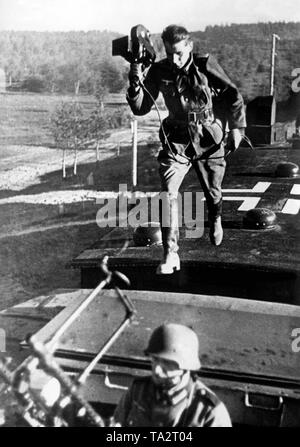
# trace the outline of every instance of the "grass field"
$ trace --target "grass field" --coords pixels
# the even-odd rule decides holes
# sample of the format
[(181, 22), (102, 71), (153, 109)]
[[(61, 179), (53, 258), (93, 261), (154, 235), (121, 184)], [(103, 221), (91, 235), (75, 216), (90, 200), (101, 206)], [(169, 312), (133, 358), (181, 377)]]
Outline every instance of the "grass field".
[[(22, 94), (18, 93), (10, 93), (8, 94), (0, 94), (0, 144), (15, 144), (45, 146), (53, 146), (54, 142), (51, 133), (49, 123), (51, 115), (57, 106), (64, 101), (73, 101), (74, 97), (67, 96), (43, 95), (26, 93)], [(95, 101), (93, 97), (77, 97), (78, 101), (85, 107), (90, 108)]]
[[(51, 193), (62, 190), (73, 191), (80, 189), (117, 190), (120, 183), (130, 184), (131, 174), (131, 129), (121, 129), (113, 132), (100, 150), (100, 162), (96, 164), (94, 151), (81, 151), (79, 155), (78, 175), (73, 177), (72, 168), (73, 153), (68, 154), (67, 178), (62, 181), (61, 168), (61, 149), (55, 148), (49, 124), (51, 114), (57, 105), (73, 98), (57, 96), (32, 94), (0, 94), (0, 199), (21, 195)], [(79, 271), (70, 270), (67, 266), (71, 260), (105, 233), (109, 229), (100, 229), (94, 222), (98, 209), (93, 202), (70, 203), (63, 208), (53, 205), (20, 203), (0, 204), (0, 310), (7, 307), (59, 287), (79, 287), (80, 283)], [(158, 183), (158, 177), (148, 175), (155, 166), (155, 149), (148, 149), (146, 140), (157, 138), (158, 121), (154, 112), (145, 120), (141, 119), (139, 123), (139, 162), (143, 167), (139, 172), (139, 183), (143, 188)], [(94, 99), (90, 97), (77, 98), (86, 110), (93, 107)], [(121, 97), (109, 98), (110, 103), (125, 100)], [(120, 144), (120, 155), (116, 157), (116, 148)], [(93, 177), (92, 185), (90, 181), (91, 173)]]

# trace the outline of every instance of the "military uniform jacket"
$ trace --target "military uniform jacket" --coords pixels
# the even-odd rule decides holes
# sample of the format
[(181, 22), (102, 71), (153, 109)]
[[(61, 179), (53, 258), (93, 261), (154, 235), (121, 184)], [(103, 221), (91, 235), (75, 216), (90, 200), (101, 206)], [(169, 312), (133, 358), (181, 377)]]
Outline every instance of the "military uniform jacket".
[(218, 399), (216, 395), (199, 380), (191, 380), (191, 385), (188, 397), (174, 406), (169, 406), (164, 402), (157, 401), (156, 389), (150, 377), (136, 379), (128, 390), (123, 396), (115, 412), (114, 418), (116, 422), (125, 427), (171, 427), (231, 427), (231, 423), (229, 415), (223, 403)]
[[(140, 88), (137, 92), (130, 87), (127, 94), (127, 100), (132, 110), (135, 115), (144, 115), (150, 111), (160, 92), (162, 93), (169, 115), (164, 121), (159, 134), (164, 149), (167, 153), (178, 154), (186, 154), (186, 149), (191, 141), (195, 153), (200, 156), (213, 148), (218, 149), (224, 138), (226, 126), (230, 129), (246, 127), (244, 104), (243, 99), (237, 88), (230, 80), (224, 71), (212, 56), (201, 57), (191, 54), (191, 58), (186, 67), (179, 70), (165, 59), (156, 63), (151, 66), (144, 80), (144, 88)], [(190, 121), (195, 116), (195, 122)]]
[(150, 111), (153, 105), (153, 99), (156, 100), (160, 91), (162, 94), (171, 119), (185, 120), (188, 112), (194, 110), (197, 105), (188, 90), (180, 87), (180, 78), (187, 72), (194, 68), (198, 75), (199, 82), (207, 86), (210, 91), (212, 101), (212, 105), (215, 117), (220, 119), (224, 126), (227, 122), (229, 129), (246, 127), (244, 104), (243, 99), (237, 88), (231, 81), (212, 55), (202, 57), (192, 54), (192, 58), (186, 69), (179, 70), (171, 65), (166, 58), (152, 65), (149, 70), (144, 80), (144, 84), (149, 93), (142, 88), (136, 93), (130, 88), (128, 89), (127, 100), (132, 110), (135, 115), (145, 115)]

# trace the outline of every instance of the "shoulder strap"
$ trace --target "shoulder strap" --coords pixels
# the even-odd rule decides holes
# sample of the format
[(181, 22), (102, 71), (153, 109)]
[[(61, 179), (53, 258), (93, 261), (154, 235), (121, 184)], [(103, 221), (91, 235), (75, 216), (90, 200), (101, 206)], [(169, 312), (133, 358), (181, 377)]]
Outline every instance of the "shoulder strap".
[(221, 402), (219, 398), (209, 389), (203, 385), (199, 386), (198, 382), (194, 382), (193, 387), (191, 391), (188, 404), (183, 418), (180, 422), (180, 426), (186, 426), (189, 420), (189, 418), (193, 416), (196, 412), (199, 402), (206, 402), (207, 406), (214, 408), (218, 406)]

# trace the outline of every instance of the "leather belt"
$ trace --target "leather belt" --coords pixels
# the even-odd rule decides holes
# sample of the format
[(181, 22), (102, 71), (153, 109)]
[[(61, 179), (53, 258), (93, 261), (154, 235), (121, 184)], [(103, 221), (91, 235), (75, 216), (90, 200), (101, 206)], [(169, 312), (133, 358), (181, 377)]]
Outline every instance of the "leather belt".
[(198, 122), (202, 124), (210, 123), (214, 121), (214, 115), (212, 109), (205, 109), (201, 111), (196, 111), (188, 112), (188, 122)]
[(178, 129), (186, 129), (189, 122), (190, 123), (191, 122), (203, 124), (211, 124), (214, 120), (214, 114), (212, 109), (207, 108), (201, 111), (191, 111), (186, 113), (185, 118), (178, 119), (175, 117), (171, 117), (173, 118), (167, 117), (164, 121), (165, 125), (169, 128)]

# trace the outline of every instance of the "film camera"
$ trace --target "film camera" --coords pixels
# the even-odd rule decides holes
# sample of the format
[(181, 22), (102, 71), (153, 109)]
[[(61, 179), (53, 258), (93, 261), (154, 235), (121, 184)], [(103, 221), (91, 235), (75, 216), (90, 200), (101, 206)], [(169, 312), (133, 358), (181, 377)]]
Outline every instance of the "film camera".
[(131, 30), (130, 37), (126, 36), (116, 39), (112, 41), (112, 56), (121, 56), (126, 59), (130, 63), (142, 63), (145, 68), (152, 64), (155, 60), (156, 56), (154, 48), (150, 38), (150, 34), (148, 30), (142, 25), (136, 25)]

